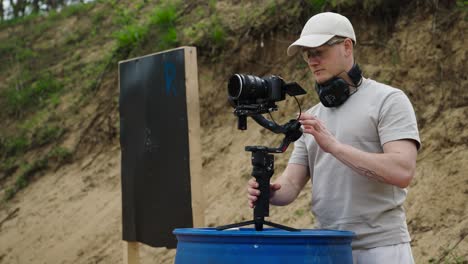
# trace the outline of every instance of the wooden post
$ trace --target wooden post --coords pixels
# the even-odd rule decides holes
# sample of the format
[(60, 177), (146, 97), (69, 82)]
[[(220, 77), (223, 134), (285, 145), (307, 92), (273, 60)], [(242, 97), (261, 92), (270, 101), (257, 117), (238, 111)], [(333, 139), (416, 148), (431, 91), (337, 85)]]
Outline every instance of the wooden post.
[(130, 242), (124, 241), (123, 246), (124, 247), (123, 254), (123, 263), (126, 264), (140, 264), (139, 249), (139, 243), (137, 242)]
[(200, 227), (204, 226), (204, 206), (202, 176), (201, 145), (200, 141), (201, 137), (200, 128), (200, 114), (199, 105), (197, 56), (195, 47), (184, 47), (185, 57), (186, 90), (187, 112), (188, 116), (190, 163), (190, 174), (192, 203), (193, 221), (194, 227)]

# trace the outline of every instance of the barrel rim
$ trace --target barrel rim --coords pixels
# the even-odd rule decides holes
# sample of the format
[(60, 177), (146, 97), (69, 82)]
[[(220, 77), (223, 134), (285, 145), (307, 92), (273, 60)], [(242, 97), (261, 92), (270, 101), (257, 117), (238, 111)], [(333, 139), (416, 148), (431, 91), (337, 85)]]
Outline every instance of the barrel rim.
[(177, 235), (210, 236), (222, 237), (223, 236), (231, 237), (236, 236), (250, 236), (254, 235), (258, 237), (294, 237), (298, 238), (303, 237), (317, 237), (325, 238), (323, 237), (344, 238), (351, 238), (355, 237), (355, 233), (351, 231), (345, 230), (316, 229), (302, 229), (298, 232), (292, 232), (274, 228), (266, 228), (262, 231), (257, 231), (253, 228), (243, 228), (229, 229), (220, 231), (215, 228), (208, 228), (177, 228), (173, 230), (173, 234)]

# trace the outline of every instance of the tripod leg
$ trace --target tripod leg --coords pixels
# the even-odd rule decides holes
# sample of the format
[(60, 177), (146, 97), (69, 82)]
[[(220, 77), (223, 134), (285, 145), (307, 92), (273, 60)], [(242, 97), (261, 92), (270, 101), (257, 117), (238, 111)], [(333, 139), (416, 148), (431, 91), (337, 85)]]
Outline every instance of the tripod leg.
[(220, 231), (223, 230), (231, 228), (233, 228), (245, 226), (253, 224), (255, 224), (255, 222), (254, 220), (250, 220), (248, 221), (237, 223), (227, 225), (216, 227), (216, 230)]
[(301, 232), (299, 231), (301, 230), (297, 229), (283, 225), (268, 221), (264, 221), (264, 224), (269, 226), (274, 227), (288, 231), (297, 232)]

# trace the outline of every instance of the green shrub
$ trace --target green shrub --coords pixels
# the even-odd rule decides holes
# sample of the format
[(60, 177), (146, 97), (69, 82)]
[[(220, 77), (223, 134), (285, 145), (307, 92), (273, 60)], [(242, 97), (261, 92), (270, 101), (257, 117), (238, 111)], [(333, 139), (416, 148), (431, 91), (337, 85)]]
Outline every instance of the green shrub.
[(151, 16), (149, 20), (149, 27), (152, 28), (154, 27), (156, 32), (159, 37), (158, 46), (159, 49), (168, 49), (176, 46), (178, 42), (178, 39), (176, 27), (178, 16), (177, 10), (178, 2), (166, 2), (156, 7), (153, 11)]
[(130, 50), (134, 48), (143, 40), (144, 40), (148, 32), (148, 28), (147, 27), (134, 24), (129, 25), (123, 27), (123, 28), (114, 34), (115, 39), (117, 40), (117, 46), (118, 50)]
[(4, 177), (7, 177), (14, 173), (17, 170), (18, 166), (16, 163), (16, 162), (15, 158), (7, 158), (1, 163), (0, 164), (0, 172), (2, 172), (4, 173)]
[(67, 17), (79, 14), (85, 14), (94, 6), (93, 3), (79, 3), (75, 4), (71, 4), (67, 6), (60, 12), (63, 17)]
[(8, 189), (5, 193), (4, 199), (9, 200), (13, 198), (16, 194), (19, 191), (27, 186), (32, 176), (36, 173), (47, 168), (48, 162), (46, 158), (35, 161), (31, 164), (26, 163), (21, 166), (21, 173), (17, 179), (12, 187)]
[(6, 102), (6, 106), (8, 113), (18, 115), (27, 110), (39, 106), (43, 106), (46, 101), (54, 94), (58, 93), (62, 89), (62, 85), (49, 74), (44, 75), (38, 80), (29, 85), (22, 88), (11, 87), (7, 89), (4, 93), (5, 98)]
[(37, 130), (34, 134), (32, 138), (31, 143), (34, 147), (39, 147), (47, 144), (59, 138), (63, 135), (64, 131), (65, 130), (57, 126), (45, 125)]
[(311, 7), (314, 12), (317, 13), (321, 12), (322, 11), (324, 7), (327, 2), (327, 0), (309, 0), (308, 3)]
[(61, 164), (70, 162), (72, 157), (72, 152), (66, 148), (62, 147), (55, 147), (55, 148), (51, 150), (47, 156), (47, 157), (50, 161), (54, 161), (58, 164), (60, 165)]
[[(65, 163), (71, 162), (72, 154), (68, 149), (61, 147), (54, 147), (44, 158), (37, 160), (31, 164), (27, 163), (22, 164), (20, 168), (21, 171), (13, 186), (6, 191), (4, 197), (5, 200), (10, 200), (15, 196), (17, 192), (26, 187), (29, 183), (31, 179), (35, 174), (48, 168), (54, 165), (58, 166)], [(7, 159), (8, 165), (6, 162), (0, 166), (0, 170), (7, 166), (11, 168), (15, 166), (18, 167), (12, 159)]]
[(20, 135), (16, 137), (3, 139), (0, 145), (0, 148), (2, 156), (11, 156), (18, 155), (23, 153), (28, 149), (30, 145), (29, 141), (25, 135)]
[(159, 49), (163, 50), (166, 49), (172, 48), (176, 46), (178, 42), (177, 33), (175, 27), (171, 27), (166, 30), (161, 37), (161, 39), (159, 45)]
[(38, 56), (37, 52), (36, 52), (31, 49), (27, 48), (22, 48), (24, 49), (17, 49), (16, 56), (17, 60), (21, 62), (24, 62), (37, 57)]
[(213, 46), (215, 47), (219, 47), (223, 46), (225, 42), (226, 34), (224, 29), (222, 25), (221, 26), (221, 22), (218, 18), (214, 18), (212, 22), (212, 29), (211, 36), (210, 38)]
[(157, 26), (162, 27), (160, 28), (167, 27), (174, 27), (176, 23), (177, 19), (177, 13), (176, 6), (177, 5), (168, 3), (169, 4), (164, 4), (155, 8), (153, 11), (153, 13), (150, 18), (150, 23)]

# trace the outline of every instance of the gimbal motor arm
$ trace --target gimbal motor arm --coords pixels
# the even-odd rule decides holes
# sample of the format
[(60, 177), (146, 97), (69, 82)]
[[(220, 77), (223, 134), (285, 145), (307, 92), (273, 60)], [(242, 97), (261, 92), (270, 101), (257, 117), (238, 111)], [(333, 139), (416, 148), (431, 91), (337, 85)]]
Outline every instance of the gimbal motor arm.
[(291, 142), (293, 142), (300, 138), (302, 135), (301, 125), (298, 120), (292, 119), (288, 122), (283, 125), (280, 125), (274, 122), (267, 119), (261, 114), (251, 116), (258, 124), (267, 129), (277, 134), (283, 133), (282, 134), (286, 135), (281, 144), (278, 148), (266, 148), (268, 153), (281, 153), (285, 152)]

